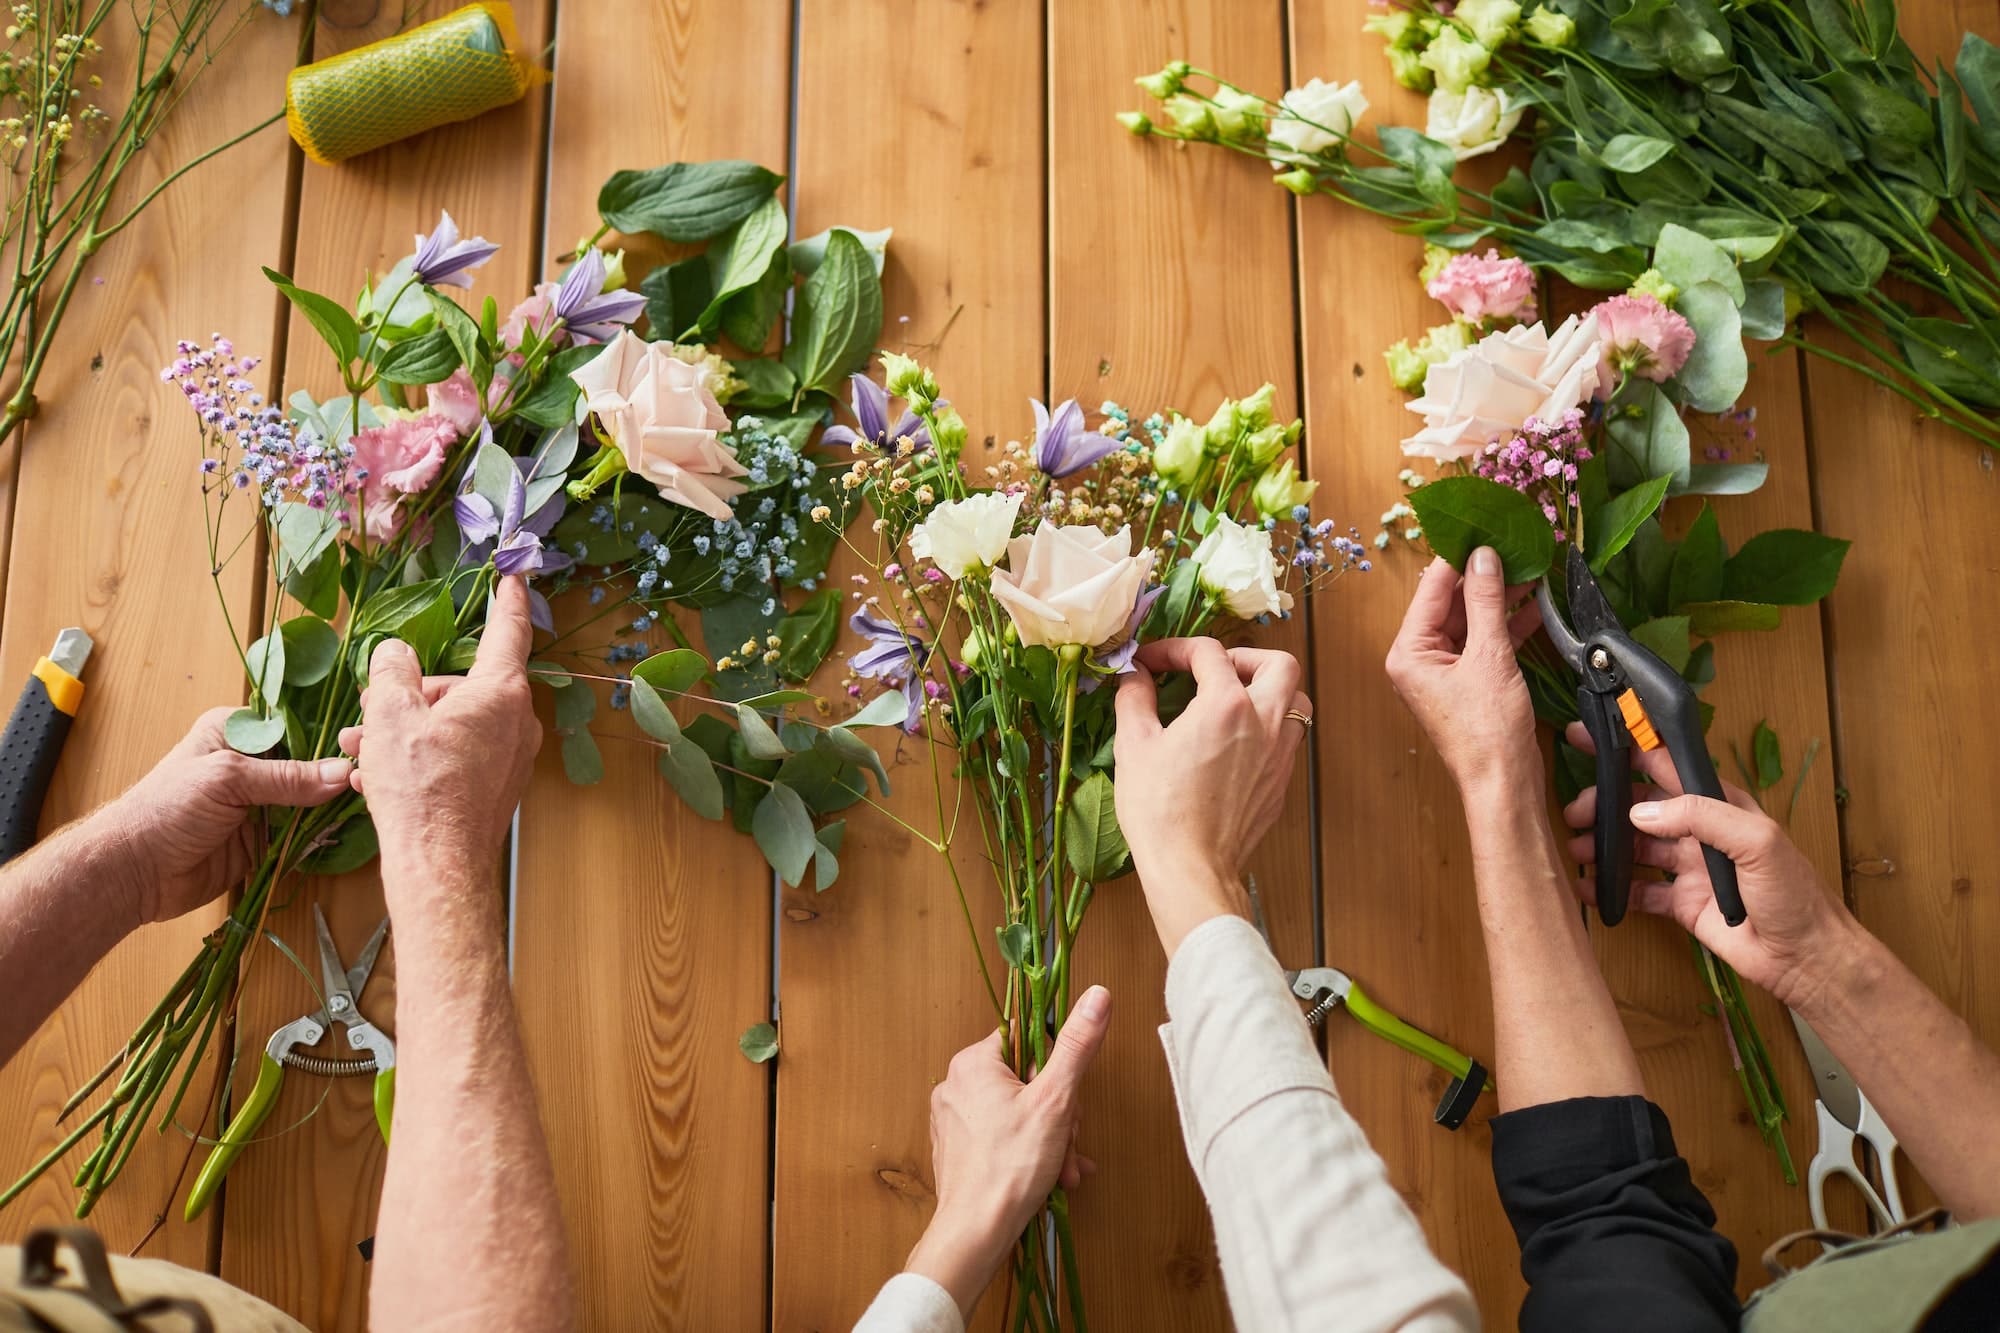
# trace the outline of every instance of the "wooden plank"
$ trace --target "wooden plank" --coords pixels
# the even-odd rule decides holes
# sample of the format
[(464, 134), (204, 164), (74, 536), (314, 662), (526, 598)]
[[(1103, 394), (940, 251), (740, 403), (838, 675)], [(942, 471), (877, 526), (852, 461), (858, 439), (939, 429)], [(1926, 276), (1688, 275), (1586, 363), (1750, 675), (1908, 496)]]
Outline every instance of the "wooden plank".
[[(1326, 949), (1330, 961), (1353, 970), (1394, 1011), (1476, 1053), (1490, 1055), (1490, 1002), (1463, 822), (1454, 787), (1420, 729), (1396, 700), (1380, 668), (1426, 554), (1399, 541), (1340, 594), (1339, 619), (1321, 615), (1314, 635), (1321, 718), (1322, 771), (1342, 770), (1337, 754), (1380, 756), (1366, 782), (1324, 784), (1320, 817), (1329, 864), (1340, 864), (1352, 891), (1328, 895)], [(1411, 427), (1404, 396), (1386, 380), (1381, 348), (1444, 318), (1415, 280), (1421, 247), (1365, 214), (1325, 200), (1304, 200), (1299, 213), (1309, 439), (1327, 513), (1371, 516), (1397, 499), (1398, 441)], [(1776, 1160), (1749, 1125), (1721, 1026), (1698, 1010), (1705, 998), (1678, 928), (1636, 918), (1612, 933), (1593, 927), (1608, 979), (1638, 1046), (1650, 1093), (1672, 1116), (1678, 1141), (1740, 1251), (1753, 1257), (1772, 1239), (1803, 1224), (1803, 1195), (1782, 1185)], [(1329, 1057), (1343, 1092), (1444, 1261), (1469, 1279), (1491, 1324), (1512, 1322), (1522, 1293), (1515, 1246), (1490, 1182), (1489, 1101), (1461, 1134), (1437, 1131), (1427, 1113), (1446, 1084), (1442, 1074), (1340, 1022), (1329, 1035)], [(1807, 740), (1829, 736), (1819, 624), (1810, 611), (1789, 613), (1780, 632), (1720, 640), (1712, 745), (1726, 766), (1729, 740), (1745, 749), (1757, 719), (1770, 719), (1794, 765)], [(1758, 407), (1754, 442), (1726, 436), (1728, 423), (1696, 421), (1697, 446), (1712, 438), (1770, 461), (1773, 480), (1758, 495), (1717, 503), (1724, 532), (1737, 540), (1769, 526), (1812, 526), (1796, 367), (1788, 356), (1760, 361), (1744, 402)], [(1423, 124), (1423, 102), (1391, 81), (1376, 37), (1364, 35), (1350, 14), (1294, 9), (1293, 78), (1362, 79), (1375, 123)], [(1816, 764), (1801, 793), (1792, 830), (1810, 856), (1829, 870), (1837, 861), (1830, 764)], [(1810, 1106), (1810, 1083), (1781, 1009), (1758, 996), (1755, 1010), (1794, 1108)], [(1668, 521), (1686, 522), (1696, 504), (1679, 501)], [(1791, 1135), (1795, 1151), (1807, 1142), (1810, 1120)], [(1749, 1262), (1740, 1269), (1746, 1288), (1762, 1278)]]
[[(279, 260), (286, 228), (286, 140), (274, 129), (188, 174), (98, 254), (91, 279), (79, 287), (42, 380), (43, 411), (23, 443), (5, 445), (0, 474), (19, 468), (5, 615), (0, 620), (0, 680), (18, 684), (64, 625), (81, 624), (98, 642), (86, 673), (87, 695), (44, 810), (45, 831), (75, 818), (126, 788), (175, 743), (202, 709), (243, 698), (242, 674), (211, 587), (195, 465), (199, 453), (186, 406), (158, 374), (177, 339), (229, 329), (247, 349), (273, 335), (278, 305), (255, 265)], [(141, 930), (113, 953), (0, 1074), (0, 1123), (9, 1126), (6, 1176), (36, 1159), (61, 1138), (53, 1123), (56, 1109), (128, 1036), (222, 915), (219, 903), (179, 921)], [(270, 19), (251, 24), (179, 106), (126, 194), (133, 198), (177, 164), (269, 115), (273, 89), (291, 63), (296, 27)], [(132, 1247), (166, 1206), (188, 1146), (183, 1136), (143, 1133), (124, 1174), (89, 1219), (114, 1250)], [(48, 1174), (4, 1215), (8, 1235), (72, 1220), (68, 1171), (83, 1159), (80, 1151)], [(176, 1199), (168, 1223), (145, 1251), (199, 1269), (213, 1263), (210, 1225), (181, 1223)], [(220, 596), (239, 620), (251, 606), (255, 561), (242, 560), (225, 574)], [(107, 69), (123, 57), (107, 36)], [(195, 1106), (207, 1085), (202, 1074), (189, 1098)]]
[[(496, 260), (473, 274), (472, 304), (492, 293), (504, 309), (533, 285), (546, 95), (533, 93), (514, 105), (330, 167), (303, 165), (293, 276), (302, 287), (349, 300), (367, 273), (381, 274), (411, 251), (413, 235), (435, 228), (441, 208), (449, 210), (468, 235), (481, 234), (504, 247)], [(374, 1121), (371, 1076), (320, 1080), (292, 1070), (260, 1142), (231, 1169), (224, 1206), (221, 1271), (225, 1277), (321, 1331), (366, 1328), (369, 1270), (355, 1246), (374, 1234), (385, 1151)], [(250, 970), (237, 1028), (240, 1050), (254, 1054), (275, 1028), (311, 1008), (319, 983), (311, 907), (323, 909), (337, 945), (350, 960), (385, 913), (378, 869), (373, 865), (350, 875), (303, 882), (285, 909), (273, 911), (266, 926), (306, 962), (311, 981), (274, 950), (265, 948)], [(294, 312), (288, 326), (285, 393), (303, 389), (321, 401), (342, 392), (337, 369), (311, 326)], [(383, 8), (364, 24), (345, 27), (334, 14), (315, 34), (320, 57), (387, 37), (403, 26), (400, 8)], [(395, 942), (393, 935), (359, 1004), (394, 1036)], [(516, 0), (522, 43), (538, 51), (546, 42), (551, 6), (543, 0)], [(254, 1075), (255, 1059), (240, 1059), (234, 1088), (240, 1098)], [(319, 1054), (347, 1054), (337, 1035), (317, 1048)]]
[[(2000, 984), (1982, 964), (2000, 940), (2000, 899), (1991, 888), (2000, 858), (2000, 830), (1992, 816), (1992, 793), (2000, 788), (2000, 757), (1984, 740), (2000, 722), (2000, 701), (1985, 684), (1982, 667), (1992, 652), (1991, 586), (2000, 565), (1990, 539), (2000, 508), (1994, 453), (1936, 423), (1921, 422), (1907, 403), (1851, 371), (1807, 357), (1816, 495), (1827, 530), (1855, 539), (1840, 586), (1827, 604), (1826, 622), (1835, 697), (1837, 777), (1847, 795), (1842, 809), (1847, 897), (1861, 919), (1990, 1044), (2000, 1044)], [(1901, 31), (1920, 59), (1951, 58), (1966, 30), (2000, 42), (2000, 3), (1989, 0), (1934, 0), (1903, 5)]]
[[(1118, 400), (1138, 416), (1171, 407), (1203, 420), (1223, 397), (1248, 395), (1266, 380), (1276, 383), (1279, 414), (1298, 411), (1292, 247), (1283, 194), (1231, 155), (1132, 140), (1116, 127), (1112, 115), (1143, 100), (1129, 80), (1177, 57), (1272, 87), (1284, 77), (1282, 5), (1150, 0), (1117, 8), (1051, 5), (1051, 396)], [(1101, 1163), (1100, 1176), (1073, 1206), (1092, 1318), (1108, 1327), (1209, 1328), (1225, 1323), (1225, 1305), (1206, 1208), (1189, 1167), (1155, 1025), (1163, 1019), (1164, 960), (1136, 883), (1101, 889), (1092, 908), (1076, 970), (1079, 983), (1104, 982), (1117, 997), (1114, 1026), (1085, 1095), (1083, 1139)], [(1306, 763), (1301, 762), (1284, 818), (1252, 862), (1277, 952), (1295, 966), (1312, 959), (1315, 882)], [(1258, 642), (1305, 653), (1304, 617), (1257, 635)], [(1327, 598), (1336, 617), (1344, 611), (1344, 588)]]
[[(1026, 399), (1041, 396), (1045, 347), (1042, 145), (1043, 26), (1038, 8), (1024, 4), (941, 7), (904, 1), (806, 7), (800, 37), (796, 233), (807, 236), (835, 224), (896, 228), (887, 256), (883, 345), (930, 363), (975, 435), (1019, 436), (1032, 428)], [(848, 1328), (914, 1244), (934, 1204), (928, 1094), (954, 1053), (995, 1022), (951, 881), (935, 852), (875, 810), (851, 810), (839, 882), (823, 896), (809, 886), (784, 892), (779, 956), (784, 1048), (778, 1067), (774, 1325), (777, 1329)], [(926, 745), (907, 741), (891, 770), (892, 810), (935, 837), (938, 800)], [(992, 943), (1000, 899), (967, 810), (955, 850), (989, 967), (1002, 967)], [(845, 655), (821, 672), (820, 693), (837, 693)], [(980, 1308), (985, 1326), (998, 1326), (1002, 1282)], [(836, 587), (862, 565), (850, 556), (835, 563)], [(942, 788), (947, 810), (954, 800), (947, 757)], [(967, 463), (983, 466), (976, 442)]]
[[(519, 822), (515, 973), (526, 1041), (556, 1168), (587, 1327), (749, 1328), (765, 1322), (768, 1247), (770, 1074), (735, 1049), (741, 1030), (769, 1016), (772, 893), (767, 869), (749, 840), (691, 814), (666, 785), (626, 716), (599, 704), (606, 779), (587, 791), (568, 786), (553, 742), (545, 746)], [(649, 6), (563, 5), (559, 13), (546, 261), (596, 229), (596, 189), (612, 171), (679, 160), (742, 157), (782, 170), (788, 149), (790, 4), (759, 0), (723, 7), (681, 2)]]

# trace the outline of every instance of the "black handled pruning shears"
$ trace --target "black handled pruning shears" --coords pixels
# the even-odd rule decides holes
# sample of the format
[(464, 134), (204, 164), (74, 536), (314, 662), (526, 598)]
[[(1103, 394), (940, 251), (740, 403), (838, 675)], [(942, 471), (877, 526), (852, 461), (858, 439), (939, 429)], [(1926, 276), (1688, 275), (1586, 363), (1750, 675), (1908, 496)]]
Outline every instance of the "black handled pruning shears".
[[(1596, 749), (1597, 802), (1595, 828), (1597, 906), (1605, 925), (1616, 925), (1626, 913), (1632, 875), (1634, 837), (1630, 818), (1632, 787), (1629, 750), (1635, 743), (1643, 751), (1666, 745), (1685, 792), (1718, 800), (1726, 798), (1706, 745), (1695, 693), (1678, 672), (1627, 634), (1581, 554), (1575, 547), (1566, 547), (1567, 621), (1555, 605), (1546, 576), (1536, 589), (1543, 623), (1554, 645), (1580, 678), (1579, 711)], [(1702, 850), (1716, 902), (1728, 925), (1741, 925), (1747, 914), (1738, 888), (1735, 864), (1726, 854), (1704, 844)]]

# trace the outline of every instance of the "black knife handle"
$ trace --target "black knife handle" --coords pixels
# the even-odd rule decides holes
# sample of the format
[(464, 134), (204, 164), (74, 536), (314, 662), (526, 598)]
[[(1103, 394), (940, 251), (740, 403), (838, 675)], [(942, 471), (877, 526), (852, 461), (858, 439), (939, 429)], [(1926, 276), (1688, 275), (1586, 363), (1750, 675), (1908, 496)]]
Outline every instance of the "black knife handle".
[(15, 858), (35, 843), (44, 799), (73, 718), (59, 706), (39, 673), (28, 679), (0, 736), (0, 864)]
[(1634, 835), (1629, 816), (1632, 800), (1630, 735), (1612, 700), (1591, 690), (1582, 690), (1578, 696), (1579, 712), (1596, 750), (1597, 803), (1594, 822), (1596, 907), (1606, 926), (1616, 926), (1626, 915), (1633, 869)]

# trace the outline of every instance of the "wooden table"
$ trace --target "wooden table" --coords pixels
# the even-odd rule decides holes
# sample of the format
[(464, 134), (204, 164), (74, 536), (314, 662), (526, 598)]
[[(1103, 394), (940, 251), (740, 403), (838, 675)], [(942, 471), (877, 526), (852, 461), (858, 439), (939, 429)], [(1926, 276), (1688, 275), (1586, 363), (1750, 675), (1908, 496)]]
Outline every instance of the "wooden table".
[[(1253, 161), (1133, 141), (1110, 118), (1140, 100), (1128, 79), (1179, 55), (1269, 92), (1313, 74), (1363, 80), (1381, 118), (1420, 123), (1421, 105), (1392, 85), (1359, 3), (1212, 0), (653, 3), (521, 2), (524, 42), (555, 41), (553, 93), (335, 168), (309, 167), (273, 132), (197, 171), (101, 255), (43, 383), (44, 414), (0, 456), (0, 681), (19, 681), (61, 625), (81, 622), (100, 642), (83, 713), (49, 806), (51, 827), (121, 790), (206, 706), (243, 695), (200, 551), (190, 422), (156, 373), (174, 338), (227, 330), (244, 346), (272, 345), (287, 388), (329, 389), (322, 368), (283, 360), (305, 335), (256, 270), (265, 262), (336, 293), (394, 262), (440, 210), (506, 247), (473, 288), (511, 303), (594, 223), (595, 187), (612, 169), (733, 155), (788, 170), (795, 230), (892, 225), (884, 344), (931, 360), (975, 431), (1025, 432), (1029, 396), (1198, 411), (1273, 379), (1282, 410), (1302, 412), (1323, 508), (1363, 528), (1392, 502), (1405, 416), (1378, 352), (1438, 318), (1413, 279), (1416, 245), (1327, 200), (1292, 201)], [(518, 994), (591, 1328), (844, 1329), (907, 1251), (931, 1210), (926, 1095), (951, 1052), (980, 1032), (982, 1004), (948, 889), (928, 851), (882, 821), (857, 818), (832, 892), (778, 890), (750, 843), (687, 814), (651, 772), (645, 751), (611, 742), (602, 786), (570, 788), (549, 746), (520, 819), (513, 942)], [(1999, 943), (1999, 699), (1982, 678), (1993, 649), (1993, 460), (1847, 373), (1787, 355), (1761, 358), (1748, 396), (1771, 484), (1718, 506), (1726, 533), (1805, 525), (1857, 540), (1839, 590), (1823, 609), (1788, 612), (1780, 632), (1720, 643), (1716, 748), (1770, 719), (1791, 762), (1821, 739), (1792, 827), (1830, 884), (1990, 1040), (2000, 1040), (2000, 987), (1977, 968)], [(1407, 1018), (1473, 1051), (1490, 1051), (1487, 992), (1459, 809), (1442, 771), (1378, 669), (1420, 561), (1404, 550), (1341, 586), (1271, 638), (1307, 656), (1320, 722), (1285, 820), (1255, 864), (1280, 952), (1339, 963)], [(1082, 1142), (1104, 1169), (1075, 1204), (1090, 1301), (1102, 1329), (1223, 1328), (1224, 1300), (1201, 1197), (1185, 1164), (1159, 1046), (1161, 958), (1135, 891), (1100, 892), (1077, 975), (1116, 992), (1115, 1029), (1088, 1087)], [(381, 1154), (362, 1079), (327, 1088), (294, 1076), (271, 1125), (302, 1124), (247, 1153), (203, 1224), (167, 1223), (146, 1252), (217, 1271), (322, 1329), (361, 1328)], [(1597, 941), (1655, 1095), (1756, 1282), (1759, 1251), (1806, 1216), (1754, 1132), (1678, 931), (1638, 920)], [(1337, 1019), (1326, 1039), (1337, 1082), (1446, 1262), (1469, 1278), (1493, 1327), (1510, 1325), (1522, 1285), (1488, 1172), (1487, 1106), (1457, 1135), (1430, 1125), (1438, 1073)], [(52, 1143), (52, 1113), (175, 973), (219, 910), (136, 935), (0, 1075), (3, 1175)], [(161, 160), (179, 160), (264, 114), (279, 96), (298, 22), (263, 17), (184, 106)], [(114, 1247), (132, 1245), (168, 1196), (185, 1140), (148, 1141), (95, 1219)], [(382, 911), (378, 885), (363, 874), (306, 887), (274, 927), (302, 948), (314, 899), (350, 950)], [(1996, 0), (1910, 0), (1904, 28), (1921, 52), (1945, 53), (1967, 27), (2000, 37)], [(248, 983), (240, 1039), (253, 1046), (309, 994), (268, 949)], [(68, 1216), (59, 1171), (0, 1219), (7, 1235)], [(1811, 1086), (1778, 1009), (1757, 1002), (1796, 1113)], [(736, 1052), (738, 1032), (769, 1014), (782, 1001), (783, 1055), (760, 1067)], [(380, 17), (313, 37), (321, 55), (392, 30)], [(247, 570), (223, 589), (240, 611), (260, 596)], [(1811, 1153), (1810, 1113), (1787, 1130), (1796, 1159)], [(393, 992), (379, 981), (362, 1005), (382, 1015)]]

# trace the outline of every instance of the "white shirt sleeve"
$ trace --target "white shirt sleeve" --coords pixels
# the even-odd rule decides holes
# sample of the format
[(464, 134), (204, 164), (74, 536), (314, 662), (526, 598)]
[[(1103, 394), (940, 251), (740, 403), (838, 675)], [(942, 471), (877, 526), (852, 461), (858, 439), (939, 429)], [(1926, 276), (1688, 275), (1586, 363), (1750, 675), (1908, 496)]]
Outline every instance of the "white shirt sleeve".
[(955, 1301), (937, 1282), (919, 1274), (904, 1272), (891, 1277), (855, 1326), (854, 1333), (964, 1333), (964, 1323)]
[(1341, 1102), (1278, 965), (1258, 932), (1243, 919), (1227, 915), (1204, 923), (1185, 936), (1169, 967), (1165, 992), (1170, 1022), (1161, 1028), (1188, 1152), (1212, 1213), (1227, 1294), (1237, 1329), (1272, 1333), (1339, 1328), (1350, 1333), (1468, 1333), (1480, 1326), (1467, 1286), (1434, 1257), (1416, 1220), (1389, 1182), (1383, 1164)]

